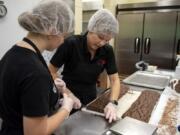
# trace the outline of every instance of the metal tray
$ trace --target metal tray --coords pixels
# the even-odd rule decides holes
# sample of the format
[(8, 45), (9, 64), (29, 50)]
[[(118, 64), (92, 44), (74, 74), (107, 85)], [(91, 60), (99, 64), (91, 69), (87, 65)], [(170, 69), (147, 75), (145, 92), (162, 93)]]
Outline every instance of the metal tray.
[(90, 110), (89, 110), (85, 107), (81, 109), (81, 111), (95, 115), (104, 117), (106, 116), (102, 113)]
[(128, 117), (125, 117), (125, 118), (119, 121), (114, 125), (110, 128), (110, 132), (111, 131), (116, 134), (119, 135), (154, 135), (156, 133), (157, 127), (153, 125), (151, 125), (147, 123)]
[(158, 74), (154, 74), (146, 71), (138, 71), (136, 72), (122, 81), (126, 84), (128, 84), (138, 86), (140, 86), (150, 88), (161, 90), (163, 90), (167, 85), (168, 87), (169, 82), (171, 78), (171, 76)]

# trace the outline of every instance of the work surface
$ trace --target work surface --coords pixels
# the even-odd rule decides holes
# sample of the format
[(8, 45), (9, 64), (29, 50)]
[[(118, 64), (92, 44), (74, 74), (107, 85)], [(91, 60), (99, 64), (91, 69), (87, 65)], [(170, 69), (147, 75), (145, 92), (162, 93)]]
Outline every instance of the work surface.
[[(80, 111), (77, 112), (69, 117), (70, 118), (66, 120), (63, 125), (61, 125), (56, 132), (56, 135), (104, 135), (102, 134), (112, 126), (106, 121), (104, 117), (98, 116), (84, 112)], [(176, 115), (168, 116), (169, 117), (168, 119), (170, 120), (165, 119), (162, 119), (162, 117), (167, 117), (165, 113), (164, 115), (163, 113), (166, 109), (165, 110), (167, 103), (168, 105), (168, 101), (171, 101), (175, 99), (179, 99), (178, 102), (179, 104), (180, 102), (180, 94), (177, 94), (168, 87), (162, 92), (162, 93), (160, 98), (155, 107), (150, 119), (148, 123), (155, 125), (159, 128), (157, 132), (158, 134), (159, 135), (166, 135), (164, 133), (165, 131), (167, 135), (175, 135), (177, 134), (176, 127), (176, 123), (177, 125), (180, 121), (180, 110), (178, 110), (176, 109)], [(180, 109), (180, 105), (178, 105), (175, 107)], [(172, 118), (175, 119), (177, 120), (175, 121), (171, 120)], [(168, 121), (171, 121), (171, 123), (168, 123)], [(172, 130), (172, 131), (170, 130), (171, 128)], [(167, 130), (170, 132), (167, 132)], [(165, 125), (168, 124), (170, 125)]]

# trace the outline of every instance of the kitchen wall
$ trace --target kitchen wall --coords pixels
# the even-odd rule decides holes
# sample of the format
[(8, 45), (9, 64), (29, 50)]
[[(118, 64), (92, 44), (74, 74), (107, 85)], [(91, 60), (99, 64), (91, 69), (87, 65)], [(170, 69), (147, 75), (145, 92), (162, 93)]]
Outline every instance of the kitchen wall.
[(0, 58), (4, 55), (7, 50), (12, 47), (14, 43), (15, 43), (19, 40), (20, 40), (26, 35), (26, 31), (23, 30), (18, 24), (17, 17), (18, 19), (19, 14), (28, 9), (31, 9), (32, 6), (36, 4), (36, 3), (41, 0), (6, 0), (4, 1), (8, 11), (7, 15), (3, 18), (0, 18)]
[[(0, 60), (2, 57), (8, 49), (10, 49), (14, 44), (15, 43), (20, 40), (25, 36), (27, 32), (20, 27), (17, 20), (18, 17), (22, 12), (32, 8), (33, 6), (37, 4), (40, 0), (3, 0), (8, 10), (8, 11), (7, 15), (3, 18), (0, 18)], [(81, 0), (75, 0), (75, 33), (77, 34), (81, 33), (82, 29), (81, 25), (82, 23), (82, 5)]]

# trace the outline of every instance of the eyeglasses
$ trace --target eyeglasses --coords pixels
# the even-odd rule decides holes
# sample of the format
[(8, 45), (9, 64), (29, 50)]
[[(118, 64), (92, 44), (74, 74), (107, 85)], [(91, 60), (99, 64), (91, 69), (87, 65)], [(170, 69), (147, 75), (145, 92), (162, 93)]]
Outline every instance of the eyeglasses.
[(101, 34), (97, 34), (97, 37), (105, 43), (109, 43), (109, 41), (110, 39), (107, 40), (106, 38), (108, 38), (106, 36)]

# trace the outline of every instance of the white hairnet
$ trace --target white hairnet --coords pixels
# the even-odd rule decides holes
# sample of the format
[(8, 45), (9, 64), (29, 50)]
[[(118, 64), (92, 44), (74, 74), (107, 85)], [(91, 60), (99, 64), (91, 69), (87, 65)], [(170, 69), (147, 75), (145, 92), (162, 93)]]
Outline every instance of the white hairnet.
[(101, 9), (97, 11), (90, 19), (88, 25), (88, 31), (97, 33), (98, 34), (104, 34), (106, 35), (111, 34), (113, 36), (118, 33), (119, 27), (119, 26), (118, 22), (114, 16), (109, 10), (105, 9)]
[(46, 35), (58, 35), (64, 33), (69, 33), (73, 31), (74, 25), (74, 15), (71, 9), (68, 4), (61, 0), (42, 0), (37, 6), (32, 9), (32, 11), (22, 13), (19, 17), (18, 20), (20, 25), (25, 29), (30, 32), (38, 33)]

